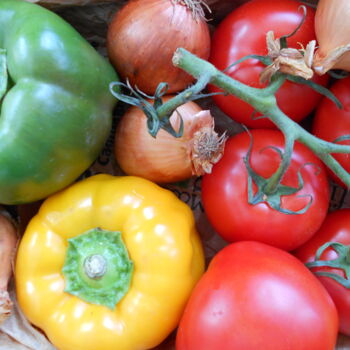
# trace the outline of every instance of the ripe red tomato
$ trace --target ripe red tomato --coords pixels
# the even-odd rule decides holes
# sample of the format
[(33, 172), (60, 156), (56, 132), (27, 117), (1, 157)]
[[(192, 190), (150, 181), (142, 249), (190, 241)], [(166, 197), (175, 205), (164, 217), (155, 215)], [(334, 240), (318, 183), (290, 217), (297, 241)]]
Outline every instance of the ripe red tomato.
[[(331, 142), (344, 135), (350, 135), (350, 77), (338, 80), (330, 89), (337, 98), (338, 98), (344, 107), (340, 110), (334, 103), (327, 98), (323, 98), (316, 110), (315, 116), (313, 123), (312, 132), (318, 137)], [(344, 167), (347, 172), (350, 172), (350, 154), (334, 154), (335, 159)], [(331, 171), (331, 176), (336, 182), (346, 188), (346, 185)], [(350, 145), (350, 140), (345, 140), (338, 143)]]
[[(317, 233), (307, 242), (293, 253), (299, 258), (299, 259), (305, 263), (314, 261), (317, 249), (327, 242), (337, 242), (346, 245), (350, 245), (350, 208), (346, 209), (341, 209), (333, 212), (328, 215)], [(340, 332), (346, 335), (350, 336), (350, 290), (346, 288), (331, 278), (323, 276), (317, 276), (328, 291), (336, 306), (339, 314), (340, 324)], [(332, 248), (328, 248), (321, 256), (321, 260), (332, 260), (337, 258), (337, 254)], [(333, 269), (326, 267), (319, 267), (317, 268), (312, 268), (312, 271), (321, 271), (332, 272), (341, 276), (344, 276), (343, 270)]]
[[(266, 32), (273, 30), (276, 38), (289, 34), (296, 28), (302, 19), (303, 13), (299, 8), (302, 2), (291, 0), (252, 0), (232, 11), (219, 25), (213, 35), (211, 53), (209, 61), (222, 71), (242, 57), (253, 54), (260, 55), (267, 55), (266, 40)], [(287, 81), (279, 90), (276, 95), (278, 105), (284, 113), (297, 122), (308, 116), (318, 103), (322, 96), (307, 86), (293, 83)], [(267, 118), (253, 120), (253, 107), (232, 95), (217, 95), (212, 97), (218, 107), (231, 118), (250, 127), (275, 127)], [(226, 73), (233, 78), (254, 87), (264, 87), (259, 82), (259, 77), (264, 65), (256, 59), (250, 59), (229, 69)], [(315, 39), (314, 26), (314, 10), (307, 6), (307, 14), (305, 22), (295, 35), (288, 39), (288, 46), (298, 48), (302, 45), (306, 46), (308, 42)], [(320, 77), (315, 77), (314, 81), (321, 85), (327, 85), (328, 79), (326, 75)], [(211, 92), (219, 92), (218, 88), (210, 86)]]
[(334, 350), (338, 328), (338, 316), (333, 302), (323, 286), (301, 262), (289, 253), (274, 247), (259, 242), (241, 241), (227, 246), (214, 257), (207, 270), (194, 289), (187, 304), (179, 325), (176, 342), (176, 350), (255, 350), (259, 349), (278, 350)]
[[(265, 202), (253, 205), (248, 203), (248, 175), (243, 159), (246, 155), (251, 141), (248, 132), (242, 132), (228, 139), (223, 156), (213, 168), (211, 174), (204, 175), (202, 181), (202, 200), (207, 217), (217, 233), (230, 242), (238, 240), (254, 240), (266, 243), (287, 250), (292, 250), (306, 242), (319, 228), (328, 211), (330, 197), (327, 173), (323, 164), (305, 145), (296, 142), (291, 163), (282, 181), (284, 185), (298, 187), (298, 171), (300, 171), (304, 180), (304, 187), (295, 194), (281, 197), (281, 207), (295, 212), (305, 207), (312, 196), (312, 204), (304, 214), (285, 214), (273, 209)], [(251, 132), (253, 144), (250, 160), (251, 166), (257, 174), (266, 178), (270, 177), (277, 169), (280, 163), (280, 156), (274, 147), (284, 151), (284, 137), (280, 131), (269, 129), (253, 129)]]

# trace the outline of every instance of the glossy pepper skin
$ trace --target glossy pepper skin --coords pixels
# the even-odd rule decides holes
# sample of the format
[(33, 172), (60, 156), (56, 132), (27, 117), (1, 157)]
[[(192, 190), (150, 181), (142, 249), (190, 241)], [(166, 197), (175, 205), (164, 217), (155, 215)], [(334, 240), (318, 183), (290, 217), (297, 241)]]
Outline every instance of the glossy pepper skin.
[[(200, 239), (195, 229), (193, 214), (189, 207), (181, 201), (171, 192), (145, 179), (130, 176), (122, 177), (100, 174), (81, 181), (50, 197), (43, 203), (37, 215), (32, 218), (21, 241), (16, 261), (16, 285), (18, 301), (27, 318), (35, 325), (42, 329), (59, 350), (139, 350), (151, 348), (162, 342), (177, 325), (187, 300), (195, 284), (204, 271), (204, 257)], [(129, 288), (124, 296), (116, 305), (114, 309), (87, 302), (64, 291), (66, 281), (62, 272), (67, 250), (67, 240), (94, 228), (100, 228), (104, 230), (120, 231), (133, 266), (133, 272)]]
[(0, 128), (0, 203), (7, 204), (27, 203), (41, 199), (69, 185), (97, 158), (110, 132), (112, 113), (116, 100), (109, 92), (109, 83), (118, 79), (113, 67), (70, 25), (54, 13), (40, 6), (20, 0), (0, 0), (0, 101), (1, 105)]

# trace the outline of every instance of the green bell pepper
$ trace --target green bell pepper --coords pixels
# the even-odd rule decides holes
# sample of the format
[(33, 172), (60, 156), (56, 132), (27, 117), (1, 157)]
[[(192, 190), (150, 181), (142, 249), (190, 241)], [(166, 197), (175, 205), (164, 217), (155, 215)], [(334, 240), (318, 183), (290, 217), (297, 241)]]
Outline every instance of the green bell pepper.
[(0, 101), (1, 105), (0, 124), (0, 204), (15, 204), (32, 202), (46, 197), (70, 184), (89, 167), (96, 158), (104, 145), (111, 129), (112, 113), (116, 100), (109, 91), (109, 83), (118, 80), (117, 74), (109, 62), (96, 51), (75, 29), (56, 14), (40, 6), (20, 0), (0, 0)]

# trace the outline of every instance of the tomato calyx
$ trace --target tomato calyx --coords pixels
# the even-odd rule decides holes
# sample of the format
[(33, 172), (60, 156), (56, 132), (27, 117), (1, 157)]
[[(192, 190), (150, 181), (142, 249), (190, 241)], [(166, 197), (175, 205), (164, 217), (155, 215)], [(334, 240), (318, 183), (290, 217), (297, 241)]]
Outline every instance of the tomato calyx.
[[(280, 54), (278, 54), (271, 49), (271, 53), (265, 56), (253, 54), (247, 55), (236, 61), (223, 70), (223, 72), (227, 72), (233, 67), (249, 59), (255, 59), (257, 60), (266, 66), (261, 73), (260, 78), (260, 83), (269, 83), (271, 84), (278, 75), (283, 75), (287, 80), (297, 84), (306, 85), (320, 94), (328, 98), (336, 104), (339, 109), (343, 108), (342, 104), (336, 96), (327, 88), (309, 79), (312, 77), (309, 67), (310, 63), (309, 61), (313, 51), (315, 43), (311, 42), (309, 47), (304, 50), (298, 50), (285, 47), (283, 41), (287, 36), (276, 39), (272, 38), (267, 38), (267, 41), (274, 40), (275, 42), (279, 42)], [(268, 32), (267, 36), (273, 35), (273, 32)], [(303, 51), (307, 52), (306, 57)], [(273, 44), (268, 44), (268, 46)]]
[(292, 32), (279, 38), (275, 39), (273, 31), (268, 31), (266, 35), (266, 41), (268, 52), (268, 57), (272, 58), (272, 63), (267, 66), (262, 72), (260, 76), (260, 81), (265, 82), (270, 81), (272, 76), (277, 72), (280, 72), (294, 76), (298, 76), (308, 80), (312, 78), (314, 74), (312, 67), (313, 58), (316, 45), (316, 41), (313, 40), (308, 43), (305, 49), (302, 46), (301, 49), (289, 48), (288, 49), (287, 38), (294, 36), (304, 23), (307, 15), (307, 11), (306, 6), (302, 5), (298, 8), (303, 10), (303, 15), (300, 22)]
[(301, 21), (292, 32), (275, 39), (273, 31), (268, 31), (266, 35), (266, 43), (268, 55), (259, 55), (251, 54), (243, 57), (231, 64), (222, 71), (227, 73), (232, 67), (249, 59), (256, 59), (266, 66), (260, 74), (260, 84), (270, 83), (277, 74), (283, 74), (287, 80), (297, 84), (306, 85), (315, 91), (331, 100), (341, 109), (342, 105), (332, 92), (323, 86), (316, 83), (310, 79), (315, 75), (312, 68), (314, 53), (316, 46), (316, 41), (312, 40), (305, 47), (293, 48), (288, 47), (287, 39), (295, 35), (305, 22), (307, 11), (306, 6), (302, 5), (298, 8), (303, 10), (303, 15)]
[[(250, 165), (250, 157), (253, 144), (252, 135), (248, 132), (250, 136), (250, 142), (248, 150), (243, 160), (247, 170), (248, 176), (248, 204), (255, 205), (262, 202), (268, 203), (270, 207), (284, 214), (302, 214), (306, 212), (312, 204), (313, 200), (312, 195), (307, 195), (310, 199), (308, 203), (301, 209), (296, 211), (286, 209), (281, 207), (281, 197), (295, 194), (304, 187), (304, 181), (300, 171), (300, 169), (297, 174), (298, 180), (298, 186), (296, 187), (288, 186), (281, 184), (281, 180), (290, 163), (290, 153), (282, 153), (281, 150), (275, 147), (267, 147), (276, 151), (282, 159), (281, 165), (273, 175), (268, 178), (265, 178), (255, 172)], [(256, 186), (257, 190), (255, 194), (253, 192), (253, 182)], [(263, 151), (267, 148), (265, 148), (260, 151)]]
[(343, 135), (337, 138), (332, 142), (337, 143), (335, 142), (349, 141), (350, 139), (350, 135)]
[(2, 49), (0, 49), (0, 101), (5, 94), (7, 90), (8, 86), (8, 78), (7, 67), (6, 50)]
[[(311, 262), (305, 264), (309, 269), (321, 267), (327, 267), (336, 269), (341, 270), (344, 272), (345, 277), (335, 273), (324, 271), (315, 271), (314, 273), (319, 276), (325, 276), (330, 278), (334, 280), (346, 288), (350, 290), (350, 282), (349, 278), (350, 274), (350, 246), (346, 245), (336, 242), (328, 242), (319, 247), (315, 255), (315, 260)], [(337, 254), (337, 258), (332, 260), (322, 260), (321, 258), (322, 254), (329, 248), (332, 248)]]
[(312, 59), (316, 44), (315, 40), (309, 42), (305, 48), (299, 49), (283, 47), (281, 43), (282, 42), (281, 38), (275, 39), (273, 31), (269, 31), (266, 36), (268, 51), (268, 56), (272, 58), (273, 62), (264, 69), (260, 75), (260, 81), (265, 82), (270, 81), (272, 76), (277, 72), (281, 72), (295, 76), (299, 76), (307, 80), (311, 79), (314, 73), (312, 69)]

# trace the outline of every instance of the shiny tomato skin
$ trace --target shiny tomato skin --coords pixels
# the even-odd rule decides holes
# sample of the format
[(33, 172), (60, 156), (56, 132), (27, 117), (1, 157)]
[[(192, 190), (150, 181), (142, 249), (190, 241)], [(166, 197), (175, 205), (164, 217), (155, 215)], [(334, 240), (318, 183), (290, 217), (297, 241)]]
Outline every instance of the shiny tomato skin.
[(241, 241), (227, 246), (214, 256), (207, 270), (197, 284), (189, 299), (179, 325), (176, 342), (176, 350), (255, 350), (259, 349), (274, 350), (334, 350), (338, 328), (338, 316), (333, 302), (322, 285), (299, 260), (287, 252), (262, 243), (250, 241)]
[[(300, 169), (304, 182), (304, 187), (294, 195), (282, 196), (282, 208), (296, 211), (305, 207), (312, 196), (312, 204), (304, 214), (285, 214), (273, 209), (265, 202), (253, 205), (248, 203), (248, 179), (247, 172), (243, 159), (247, 153), (251, 141), (248, 132), (242, 132), (231, 137), (227, 140), (223, 156), (218, 163), (214, 165), (211, 174), (204, 175), (202, 179), (202, 201), (207, 216), (215, 231), (229, 242), (241, 240), (253, 240), (263, 242), (287, 250), (293, 250), (307, 241), (318, 230), (328, 211), (330, 197), (328, 176), (323, 163), (305, 146), (296, 142), (294, 149), (291, 163), (282, 181), (283, 185), (298, 187), (298, 181), (297, 174)], [(266, 178), (270, 177), (277, 169), (280, 163), (280, 156), (274, 147), (284, 150), (284, 137), (280, 131), (269, 129), (252, 129), (251, 133), (253, 142), (250, 164), (257, 174)]]
[[(314, 261), (316, 252), (319, 247), (328, 242), (337, 242), (346, 245), (350, 245), (350, 208), (345, 208), (334, 211), (328, 214), (321, 227), (310, 240), (293, 252), (295, 256), (305, 263)], [(340, 326), (339, 327), (340, 332), (350, 337), (350, 290), (346, 288), (331, 278), (323, 276), (317, 276), (321, 282), (325, 287), (332, 298), (337, 308), (339, 315)], [(328, 260), (334, 259), (337, 257), (337, 253), (331, 249), (327, 249), (320, 258)], [(344, 277), (344, 275), (341, 270), (326, 268), (317, 268), (312, 271), (325, 271), (337, 273)]]
[[(331, 142), (344, 135), (350, 135), (350, 77), (342, 79), (335, 82), (330, 89), (342, 104), (343, 108), (341, 109), (336, 106), (337, 105), (327, 98), (323, 98), (321, 102), (317, 107), (313, 121), (312, 129), (312, 133), (318, 137)], [(350, 172), (350, 154), (334, 154), (335, 159), (344, 167), (347, 172)], [(331, 173), (332, 179), (345, 188), (346, 186), (332, 171)], [(338, 143), (350, 145), (350, 140), (339, 141)]]
[[(292, 0), (252, 0), (232, 11), (219, 25), (213, 35), (211, 53), (209, 61), (222, 71), (242, 57), (253, 54), (260, 55), (267, 55), (266, 40), (266, 32), (273, 30), (276, 38), (291, 33), (298, 26), (304, 13), (299, 9), (301, 2)], [(322, 96), (307, 86), (293, 83), (286, 81), (276, 94), (278, 105), (284, 113), (297, 122), (309, 115), (319, 102)], [(254, 112), (251, 106), (232, 95), (217, 95), (212, 97), (217, 106), (226, 114), (234, 120), (252, 128), (275, 127), (267, 118), (254, 120)], [(255, 59), (250, 59), (229, 69), (226, 73), (233, 78), (254, 87), (264, 87), (259, 82), (259, 77), (264, 65)], [(310, 41), (315, 39), (314, 24), (314, 10), (307, 6), (307, 14), (305, 22), (295, 35), (288, 39), (288, 47), (300, 48), (300, 43), (305, 46)], [(327, 85), (328, 76), (314, 76), (314, 81), (323, 86)], [(211, 93), (221, 91), (216, 87), (210, 86)]]

